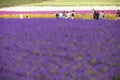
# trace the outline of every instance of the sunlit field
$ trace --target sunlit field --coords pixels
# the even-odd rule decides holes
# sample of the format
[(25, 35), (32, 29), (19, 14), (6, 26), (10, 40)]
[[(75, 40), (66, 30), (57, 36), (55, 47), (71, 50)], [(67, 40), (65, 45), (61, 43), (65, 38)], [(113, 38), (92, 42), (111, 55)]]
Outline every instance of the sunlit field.
[(24, 5), (31, 6), (79, 6), (77, 5), (82, 6), (114, 6), (112, 5), (120, 6), (120, 1), (118, 0), (0, 0), (0, 7), (4, 7), (15, 6), (21, 6), (19, 5), (26, 6)]
[[(120, 21), (118, 16), (117, 11), (120, 7), (120, 0), (0, 0), (0, 80), (120, 80)], [(97, 14), (99, 19), (94, 18), (95, 9), (100, 14)], [(101, 14), (102, 10), (104, 13), (104, 18), (101, 18)], [(60, 13), (64, 13), (64, 17), (63, 15), (61, 19)], [(58, 18), (56, 18), (56, 13), (58, 13)], [(75, 14), (72, 16), (72, 12)]]

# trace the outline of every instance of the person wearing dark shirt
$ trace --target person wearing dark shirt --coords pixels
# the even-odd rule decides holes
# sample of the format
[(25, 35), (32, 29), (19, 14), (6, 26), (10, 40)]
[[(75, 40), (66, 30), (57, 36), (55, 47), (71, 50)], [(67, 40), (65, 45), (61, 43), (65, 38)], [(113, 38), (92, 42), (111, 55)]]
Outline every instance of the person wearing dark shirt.
[(74, 9), (71, 13), (71, 18), (74, 19), (75, 13)]
[(99, 12), (97, 10), (96, 14), (96, 18), (98, 21), (99, 17)]
[(92, 15), (93, 13), (93, 19), (95, 19), (96, 15), (96, 11), (93, 9)]
[(59, 15), (57, 11), (56, 14), (56, 18), (59, 18)]
[(117, 19), (120, 20), (120, 10), (118, 10), (116, 14), (117, 14)]

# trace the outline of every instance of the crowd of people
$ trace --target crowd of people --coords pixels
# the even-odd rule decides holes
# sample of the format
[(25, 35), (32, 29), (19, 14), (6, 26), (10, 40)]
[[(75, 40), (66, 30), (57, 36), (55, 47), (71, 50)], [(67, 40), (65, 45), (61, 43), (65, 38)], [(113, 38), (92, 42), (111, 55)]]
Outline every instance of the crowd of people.
[[(71, 11), (62, 11), (64, 12), (61, 11), (60, 13), (56, 12), (56, 18), (65, 18), (65, 19), (69, 18), (74, 19), (75, 13), (74, 9), (73, 11), (69, 12)], [(99, 20), (97, 19), (101, 18), (99, 19), (104, 19), (105, 15), (103, 10), (99, 15), (99, 12), (93, 9), (93, 19)]]
[[(97, 11), (93, 9), (93, 19), (99, 20), (97, 19), (101, 18), (99, 19), (104, 19), (105, 17), (104, 11), (103, 11), (100, 13)], [(120, 20), (120, 10), (117, 10), (116, 14), (117, 20)]]
[(97, 19), (101, 18), (99, 19), (104, 19), (105, 17), (104, 11), (100, 11), (102, 12), (100, 13), (97, 11), (93, 9), (93, 19), (99, 20)]
[(56, 18), (65, 18), (65, 19), (69, 18), (74, 19), (75, 13), (74, 9), (73, 11), (62, 11), (64, 12), (61, 11), (60, 13), (56, 12)]
[[(60, 13), (56, 12), (56, 18), (65, 18), (65, 19), (69, 18), (74, 19), (75, 13), (74, 9), (73, 11), (61, 11)], [(103, 10), (100, 14), (98, 11), (97, 11), (93, 9), (93, 19), (99, 20), (97, 19), (101, 18), (99, 19), (104, 19), (105, 15)]]
[[(74, 10), (72, 11), (66, 11), (56, 12), (55, 17), (56, 15), (57, 20), (58, 18), (69, 19), (67, 18), (74, 19), (75, 17), (75, 11)], [(100, 11), (102, 12), (99, 11), (99, 12), (95, 10), (93, 9), (92, 13), (93, 17), (93, 19), (97, 20), (101, 19), (105, 19), (105, 15), (104, 11)], [(117, 10), (116, 14), (117, 20), (120, 20), (120, 10)], [(20, 19), (23, 19), (23, 12), (21, 12), (20, 17)], [(25, 17), (29, 19), (29, 16), (27, 16)]]
[[(60, 13), (56, 12), (56, 18), (65, 18), (65, 19), (69, 18), (74, 19), (75, 13), (74, 9), (73, 11), (69, 12), (71, 11), (62, 11), (64, 12), (61, 11)], [(93, 14), (92, 12), (93, 16), (93, 19), (97, 20), (101, 19), (105, 19), (105, 15), (104, 11), (100, 11), (102, 12), (99, 11), (99, 12), (95, 10), (93, 8)], [(117, 19), (118, 20), (120, 20), (120, 11), (119, 9), (116, 13)]]

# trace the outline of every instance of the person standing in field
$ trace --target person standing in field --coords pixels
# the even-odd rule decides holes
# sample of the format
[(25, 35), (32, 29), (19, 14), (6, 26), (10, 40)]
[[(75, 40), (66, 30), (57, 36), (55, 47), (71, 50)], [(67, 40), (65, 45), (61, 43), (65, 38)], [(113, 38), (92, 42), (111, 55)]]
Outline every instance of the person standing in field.
[(93, 19), (96, 19), (96, 11), (93, 9), (92, 15), (93, 13)]
[(117, 15), (117, 19), (120, 20), (120, 10), (118, 10), (116, 14)]
[(26, 16), (27, 19), (29, 19), (29, 16)]
[(63, 11), (63, 15), (65, 19), (67, 16), (66, 15), (66, 11)]
[(100, 19), (99, 18), (99, 12), (97, 10), (96, 15), (96, 20)]
[(56, 12), (56, 13), (56, 17), (58, 20), (59, 16), (58, 12)]
[(74, 9), (71, 13), (71, 19), (74, 19), (75, 13)]
[(60, 18), (65, 18), (63, 16), (63, 12), (60, 12), (59, 17)]
[(71, 17), (70, 12), (68, 10), (66, 13), (67, 18), (66, 16), (66, 19)]
[(100, 19), (104, 19), (105, 15), (103, 10), (100, 14)]
[(20, 15), (20, 19), (23, 19), (23, 12), (21, 12)]

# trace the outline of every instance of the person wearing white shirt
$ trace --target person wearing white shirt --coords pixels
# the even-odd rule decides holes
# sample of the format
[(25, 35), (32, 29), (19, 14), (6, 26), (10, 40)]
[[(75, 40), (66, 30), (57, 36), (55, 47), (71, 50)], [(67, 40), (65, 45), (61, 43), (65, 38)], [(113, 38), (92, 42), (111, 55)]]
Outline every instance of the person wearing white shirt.
[(63, 13), (61, 12), (60, 11), (59, 18), (63, 18)]
[(21, 11), (20, 15), (20, 19), (23, 19), (23, 13)]
[(71, 17), (70, 13), (67, 11), (66, 14), (66, 19)]
[(103, 11), (100, 13), (100, 18), (103, 19), (104, 19), (105, 15)]

